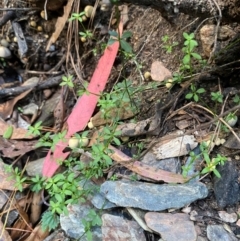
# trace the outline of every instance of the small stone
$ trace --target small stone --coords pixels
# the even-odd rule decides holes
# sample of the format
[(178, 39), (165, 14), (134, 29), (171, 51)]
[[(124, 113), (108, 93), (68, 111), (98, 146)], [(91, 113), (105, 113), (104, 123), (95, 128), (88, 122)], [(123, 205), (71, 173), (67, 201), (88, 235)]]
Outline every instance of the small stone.
[(103, 216), (102, 214), (102, 223), (103, 221), (102, 229), (103, 241), (127, 241), (125, 240), (134, 241), (146, 241), (146, 238), (142, 229), (137, 222), (124, 219), (123, 217), (116, 216), (108, 214), (104, 214)]
[(218, 213), (220, 218), (225, 222), (233, 223), (236, 222), (238, 217), (236, 213), (232, 213), (230, 214), (225, 211), (219, 211)]
[(11, 56), (11, 52), (7, 47), (1, 46), (0, 47), (0, 57), (3, 58), (10, 58)]
[(156, 61), (152, 63), (151, 70), (151, 76), (153, 80), (158, 81), (160, 82), (165, 80), (167, 79), (171, 79), (172, 77), (172, 75), (170, 71), (165, 67), (164, 67), (163, 63), (159, 61)]
[(197, 238), (197, 234), (195, 230), (194, 224), (193, 222), (189, 220), (189, 216), (187, 214), (179, 213), (175, 214), (150, 212), (145, 215), (145, 220), (149, 228), (159, 233), (164, 241), (195, 241)]
[(46, 158), (42, 158), (38, 159), (34, 161), (28, 162), (26, 166), (26, 170), (28, 175), (31, 176), (35, 176), (37, 175), (42, 176), (42, 171), (44, 160)]
[(190, 213), (192, 208), (188, 206), (188, 207), (183, 208), (181, 211), (184, 213), (189, 214)]
[(207, 238), (211, 241), (221, 241), (219, 240), (226, 241), (236, 241), (238, 240), (234, 235), (233, 233), (230, 233), (225, 230), (222, 225), (208, 225), (207, 228)]
[(9, 42), (5, 39), (2, 39), (0, 43), (2, 46), (7, 47), (9, 46)]

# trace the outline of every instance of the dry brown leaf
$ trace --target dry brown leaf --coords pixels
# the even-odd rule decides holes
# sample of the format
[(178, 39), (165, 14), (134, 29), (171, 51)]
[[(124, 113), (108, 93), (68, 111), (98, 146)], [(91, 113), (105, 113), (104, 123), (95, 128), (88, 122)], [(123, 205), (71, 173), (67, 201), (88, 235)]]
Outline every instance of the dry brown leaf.
[(32, 91), (32, 88), (24, 92), (12, 99), (0, 105), (0, 115), (4, 120), (10, 117), (13, 111), (13, 109), (16, 103), (23, 98), (29, 93)]
[(172, 74), (171, 73), (167, 68), (163, 66), (163, 63), (159, 61), (156, 61), (152, 63), (151, 70), (151, 76), (153, 80), (158, 81), (162, 81), (172, 78)]
[[(13, 129), (12, 134), (10, 138), (11, 139), (32, 139), (35, 137), (32, 135), (28, 135), (28, 130), (27, 130), (20, 128), (16, 128), (13, 126), (12, 125)], [(3, 136), (6, 132), (10, 126), (11, 125), (9, 125), (5, 122), (0, 119), (0, 135)]]
[(16, 181), (10, 178), (13, 176), (13, 173), (6, 172), (6, 167), (2, 161), (0, 161), (0, 189), (10, 190), (12, 191), (16, 189), (15, 187)]
[(14, 224), (10, 234), (12, 239), (14, 240), (18, 239), (19, 240), (23, 240), (18, 238), (24, 235), (24, 241), (26, 237), (30, 235), (30, 232), (32, 229), (30, 225), (29, 226), (30, 222), (28, 215), (25, 210), (16, 203), (16, 208), (20, 216)]
[(7, 140), (3, 138), (0, 135), (0, 149), (2, 152), (4, 157), (12, 158), (18, 156), (22, 155), (37, 148), (36, 145), (38, 142), (37, 140), (29, 141), (23, 141), (17, 140), (19, 141), (11, 140)]
[(48, 51), (51, 45), (51, 44), (55, 43), (62, 31), (64, 27), (66, 22), (68, 21), (69, 15), (71, 11), (74, 0), (68, 0), (68, 2), (66, 6), (64, 8), (64, 12), (63, 16), (58, 18), (55, 27), (55, 32), (54, 32), (49, 40), (48, 45), (47, 43), (46, 51)]
[(161, 181), (163, 181), (169, 183), (184, 183), (188, 181), (188, 179), (179, 174), (177, 174), (159, 169), (154, 168), (146, 164), (144, 164), (138, 161), (133, 160), (128, 156), (114, 147), (109, 145), (109, 149), (113, 150), (113, 154), (111, 154), (111, 158), (115, 161), (123, 165), (130, 170), (140, 175), (148, 178), (152, 180)]
[(0, 240), (7, 241), (12, 241), (12, 240), (9, 234), (4, 228), (4, 226), (1, 220), (0, 221)]
[(49, 234), (49, 233), (48, 229), (44, 231), (43, 230), (43, 229), (39, 223), (34, 229), (31, 234), (25, 241), (43, 241)]

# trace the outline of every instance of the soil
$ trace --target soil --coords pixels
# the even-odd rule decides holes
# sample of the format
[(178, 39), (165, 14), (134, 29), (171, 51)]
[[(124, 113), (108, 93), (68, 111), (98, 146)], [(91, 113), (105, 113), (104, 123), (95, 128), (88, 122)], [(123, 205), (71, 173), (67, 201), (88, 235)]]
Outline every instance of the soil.
[[(62, 14), (61, 6), (56, 10), (54, 9), (49, 15), (50, 19), (48, 23), (44, 23), (46, 27), (43, 32), (38, 32), (28, 24), (31, 19), (36, 19), (37, 23), (44, 22), (39, 16), (39, 11), (29, 14), (26, 20), (21, 20), (20, 23), (30, 48), (27, 60), (21, 59), (16, 51), (12, 60), (7, 61), (9, 68), (14, 70), (23, 77), (24, 81), (35, 74), (30, 71), (35, 71), (43, 80), (49, 77), (48, 70), (53, 69), (62, 73), (77, 72), (82, 79), (89, 81), (92, 74), (101, 55), (100, 47), (102, 42), (106, 42), (109, 34), (105, 33), (109, 25), (113, 28), (111, 24), (112, 15), (112, 11), (102, 12), (98, 9), (91, 27), (96, 30), (95, 40), (83, 43), (79, 42), (79, 37), (70, 36), (66, 26), (57, 42), (54, 45), (55, 49), (50, 53), (45, 51), (48, 38), (53, 31), (55, 19)], [(150, 71), (152, 63), (156, 61), (161, 61), (167, 69), (173, 73), (179, 70), (179, 67), (183, 57), (182, 47), (184, 42), (183, 37), (183, 32), (191, 33), (198, 29), (200, 22), (193, 18), (183, 14), (180, 15), (175, 23), (171, 23), (161, 16), (161, 13), (151, 8), (141, 6), (129, 5), (127, 14), (129, 18), (123, 29), (133, 32), (130, 40), (137, 62), (141, 65), (141, 69), (137, 70), (135, 63), (130, 61), (123, 68), (122, 61), (121, 57), (116, 59), (106, 90), (109, 91), (113, 87), (117, 80), (121, 81), (123, 76), (119, 76), (119, 69), (124, 68), (124, 77), (131, 81), (136, 86), (145, 84), (153, 81), (143, 77), (145, 72)], [(211, 224), (218, 223), (222, 224), (224, 222), (216, 218), (218, 210), (239, 213), (239, 204), (224, 208), (219, 208), (213, 192), (211, 192), (208, 198), (191, 204), (192, 209), (201, 214), (202, 220), (196, 222), (199, 228), (199, 235), (206, 237), (206, 225)], [(144, 120), (154, 115), (156, 110), (155, 105), (168, 94), (167, 88), (163, 86), (140, 95), (141, 110), (137, 117), (137, 120)], [(206, 79), (201, 80), (197, 80), (198, 86), (203, 87), (207, 90), (205, 100), (207, 104), (212, 105), (209, 96), (211, 91), (218, 91), (220, 85), (221, 88), (232, 87), (239, 88), (239, 83), (235, 84), (236, 78), (232, 78), (228, 83), (224, 82), (220, 77), (222, 76), (216, 76), (211, 82)], [(162, 37), (166, 35), (170, 37), (171, 42), (178, 42), (178, 45), (173, 48), (172, 53), (167, 53), (163, 46)], [(169, 132), (177, 129), (175, 125), (176, 121), (169, 119), (162, 128), (162, 132), (158, 134), (162, 136)], [(13, 39), (13, 32), (9, 23), (2, 27), (0, 38), (7, 38)], [(183, 96), (189, 91), (186, 89), (181, 96), (175, 106), (175, 110), (181, 107), (185, 106), (188, 102)], [(57, 64), (69, 50), (72, 56), (67, 58), (59, 68), (55, 68)], [(213, 185), (212, 175), (209, 175), (201, 181), (209, 186)], [(171, 90), (171, 94), (175, 99), (182, 87), (178, 85)], [(240, 233), (240, 228), (235, 224), (228, 224), (230, 228), (236, 235)], [(41, 102), (43, 97), (37, 92), (28, 97)], [(73, 101), (74, 97), (70, 91), (69, 96), (68, 109), (74, 105)], [(5, 75), (4, 79), (5, 83), (9, 83), (8, 78), (15, 78), (5, 70)], [(174, 110), (168, 110), (163, 113), (163, 120), (168, 117)], [(17, 49), (16, 43), (12, 42), (10, 47), (13, 52)], [(152, 137), (144, 136), (145, 142), (150, 142)], [(196, 51), (201, 54), (202, 50), (201, 43)], [(196, 39), (200, 43), (199, 32), (196, 31)], [(97, 54), (93, 56), (91, 49), (96, 48)], [(232, 102), (228, 100), (227, 107), (229, 108), (233, 106)], [(76, 48), (79, 52), (80, 63), (77, 57)], [(238, 78), (238, 73), (234, 72), (233, 76)], [(75, 35), (78, 30), (74, 30), (74, 25), (72, 30)], [(230, 153), (221, 153), (227, 157)], [(187, 111), (191, 112), (194, 110), (186, 108)], [(218, 148), (213, 151), (218, 154)], [(25, 14), (21, 13), (19, 19)], [(234, 24), (236, 30), (239, 26)], [(80, 84), (79, 79), (76, 84)], [(55, 92), (57, 87), (53, 87)], [(208, 114), (204, 113), (205, 118)], [(207, 132), (214, 129), (208, 129)]]

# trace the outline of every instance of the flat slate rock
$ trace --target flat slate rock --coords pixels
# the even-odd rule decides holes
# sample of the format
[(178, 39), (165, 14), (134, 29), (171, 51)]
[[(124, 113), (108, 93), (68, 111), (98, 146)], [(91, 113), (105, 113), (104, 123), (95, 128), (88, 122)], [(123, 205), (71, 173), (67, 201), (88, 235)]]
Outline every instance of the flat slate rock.
[(206, 186), (202, 183), (198, 182), (194, 182), (185, 184), (155, 184), (133, 181), (124, 181), (108, 181), (104, 182), (101, 186), (100, 191), (110, 202), (114, 203), (118, 206), (125, 207), (133, 207), (151, 211), (158, 211), (165, 210), (169, 208), (181, 208), (199, 199), (205, 198), (208, 194), (208, 190)]
[(235, 163), (231, 161), (227, 161), (223, 166), (218, 164), (217, 169), (222, 177), (220, 178), (214, 177), (214, 192), (218, 206), (223, 208), (227, 206), (228, 205), (233, 205), (237, 203), (240, 199), (240, 188), (238, 178), (239, 180), (239, 174)]
[(196, 241), (197, 237), (197, 234), (194, 225), (194, 223), (190, 220), (188, 215), (183, 213), (178, 213), (174, 214), (168, 213), (162, 213), (148, 212), (145, 216), (145, 220), (149, 228), (150, 228), (160, 234), (163, 240), (166, 241)]
[(228, 233), (230, 232), (226, 231), (222, 225), (208, 225), (207, 228), (207, 236), (210, 241), (236, 241), (238, 240), (234, 235), (233, 233)]

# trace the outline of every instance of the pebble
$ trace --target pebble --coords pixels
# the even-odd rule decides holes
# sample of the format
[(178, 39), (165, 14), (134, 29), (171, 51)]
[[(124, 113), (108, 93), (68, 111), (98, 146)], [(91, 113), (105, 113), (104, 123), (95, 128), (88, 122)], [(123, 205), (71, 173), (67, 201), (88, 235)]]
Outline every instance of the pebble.
[(145, 220), (148, 226), (149, 227), (153, 230), (159, 233), (164, 241), (196, 241), (197, 237), (197, 234), (195, 230), (194, 224), (193, 222), (189, 220), (189, 216), (187, 214), (179, 213), (174, 214), (166, 213), (162, 213), (148, 212), (145, 216)]
[(218, 212), (220, 219), (221, 217), (221, 220), (225, 222), (232, 223), (236, 222), (238, 217), (236, 213), (230, 213), (230, 214), (225, 211), (220, 211)]
[(123, 217), (111, 215), (112, 214), (103, 214), (102, 217), (102, 223), (103, 221), (102, 227), (102, 231), (103, 241), (127, 241), (125, 240), (134, 241), (146, 241), (146, 238), (143, 230), (136, 221), (132, 221), (124, 219)]
[(239, 176), (237, 169), (236, 164), (230, 161), (227, 161), (223, 166), (218, 164), (217, 169), (222, 177), (220, 178), (214, 177), (213, 184), (214, 182), (214, 191), (217, 203), (219, 207), (223, 208), (227, 206), (228, 205), (233, 205), (237, 203), (240, 199), (239, 184), (238, 180)]
[(45, 158), (41, 158), (39, 159), (38, 159), (34, 161), (28, 162), (26, 166), (26, 171), (29, 176), (35, 176), (37, 175), (42, 176), (42, 171), (43, 165)]
[(236, 241), (238, 240), (234, 235), (233, 233), (230, 233), (225, 230), (222, 225), (208, 225), (207, 228), (207, 238), (211, 241)]
[(185, 184), (161, 184), (163, 185), (156, 184), (146, 183), (134, 181), (124, 181), (108, 181), (104, 182), (101, 186), (100, 191), (110, 202), (114, 203), (118, 206), (125, 207), (133, 207), (151, 211), (158, 211), (165, 210), (171, 208), (181, 208), (199, 199), (205, 198), (208, 194), (208, 190), (204, 184), (197, 182)]
[(0, 47), (0, 57), (3, 58), (10, 58), (11, 56), (11, 52), (7, 47), (1, 46)]

